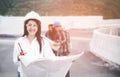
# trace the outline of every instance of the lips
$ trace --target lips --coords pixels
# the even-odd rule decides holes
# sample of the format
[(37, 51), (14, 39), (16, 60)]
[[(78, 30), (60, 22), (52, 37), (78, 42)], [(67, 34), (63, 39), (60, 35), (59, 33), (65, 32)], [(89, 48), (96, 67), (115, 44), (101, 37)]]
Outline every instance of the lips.
[(34, 29), (30, 29), (29, 32), (35, 32), (35, 30)]

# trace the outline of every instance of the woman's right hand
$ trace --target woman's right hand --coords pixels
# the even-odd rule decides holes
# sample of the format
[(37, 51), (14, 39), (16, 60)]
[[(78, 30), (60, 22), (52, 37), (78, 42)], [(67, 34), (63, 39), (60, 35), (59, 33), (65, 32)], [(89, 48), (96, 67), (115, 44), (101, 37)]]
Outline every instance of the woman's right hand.
[(22, 51), (20, 52), (20, 56), (24, 56), (26, 53)]
[(19, 56), (23, 56), (28, 53), (21, 51), (18, 56), (18, 61), (20, 61)]

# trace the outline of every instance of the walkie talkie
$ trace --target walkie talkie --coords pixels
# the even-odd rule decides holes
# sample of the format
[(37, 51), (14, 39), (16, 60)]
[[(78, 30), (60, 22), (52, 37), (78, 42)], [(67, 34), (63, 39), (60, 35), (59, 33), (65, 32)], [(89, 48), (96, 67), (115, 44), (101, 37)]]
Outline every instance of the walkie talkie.
[(21, 55), (25, 55), (21, 46), (19, 42), (18, 44), (19, 46), (21, 51), (20, 54)]

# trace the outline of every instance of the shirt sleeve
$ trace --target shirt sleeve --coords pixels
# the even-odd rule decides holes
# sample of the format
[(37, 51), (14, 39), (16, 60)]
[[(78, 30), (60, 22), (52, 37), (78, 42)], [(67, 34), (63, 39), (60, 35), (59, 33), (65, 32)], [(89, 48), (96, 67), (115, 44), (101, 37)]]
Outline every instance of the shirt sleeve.
[(19, 65), (18, 56), (19, 52), (20, 54), (20, 49), (18, 45), (18, 40), (16, 40), (14, 44), (13, 55), (13, 62), (18, 65)]

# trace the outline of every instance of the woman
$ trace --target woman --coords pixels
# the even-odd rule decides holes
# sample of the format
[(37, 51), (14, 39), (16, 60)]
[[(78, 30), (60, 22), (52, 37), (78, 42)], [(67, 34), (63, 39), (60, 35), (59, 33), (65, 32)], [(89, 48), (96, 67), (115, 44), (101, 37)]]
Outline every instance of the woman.
[(51, 40), (55, 41), (54, 40), (56, 39), (56, 35), (55, 37), (56, 33), (55, 30), (53, 26), (53, 24), (49, 24), (48, 26), (48, 30), (45, 34), (45, 36)]
[(29, 13), (25, 16), (24, 29), (24, 33), (22, 37), (18, 38), (15, 42), (14, 47), (13, 58), (14, 64), (15, 62), (18, 66), (18, 77), (20, 77), (21, 74), (22, 76), (22, 71), (21, 62), (19, 56), (24, 56), (26, 55), (36, 57), (41, 57), (41, 58), (45, 57), (50, 58), (54, 58), (55, 56), (49, 44), (45, 38), (46, 37), (42, 37), (41, 34), (41, 22), (40, 22), (41, 20), (40, 15), (33, 11)]

